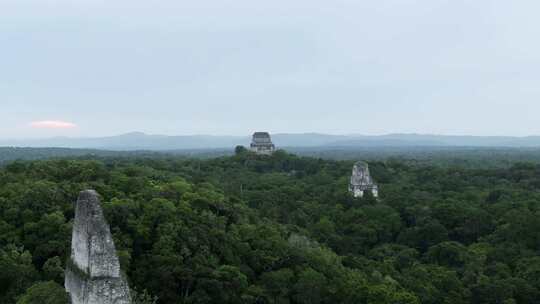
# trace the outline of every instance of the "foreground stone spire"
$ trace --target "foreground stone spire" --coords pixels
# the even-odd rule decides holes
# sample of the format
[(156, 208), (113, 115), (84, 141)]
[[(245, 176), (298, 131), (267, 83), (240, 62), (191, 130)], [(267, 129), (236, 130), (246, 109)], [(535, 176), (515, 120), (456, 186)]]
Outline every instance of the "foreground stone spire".
[(349, 190), (355, 197), (363, 197), (365, 191), (371, 192), (374, 197), (378, 197), (378, 186), (374, 183), (370, 174), (368, 163), (361, 161), (354, 164), (350, 181)]
[(109, 227), (103, 215), (98, 194), (93, 190), (81, 191), (75, 207), (75, 217), (73, 225), (71, 252), (70, 260), (66, 268), (65, 279), (65, 287), (70, 296), (72, 304), (131, 304), (128, 284), (121, 274), (119, 261)]

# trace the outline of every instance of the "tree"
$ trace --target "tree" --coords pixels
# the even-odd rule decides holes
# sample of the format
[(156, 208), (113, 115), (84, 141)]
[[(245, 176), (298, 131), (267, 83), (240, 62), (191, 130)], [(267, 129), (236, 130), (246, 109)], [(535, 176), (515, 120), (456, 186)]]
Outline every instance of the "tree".
[(60, 284), (62, 284), (64, 280), (64, 270), (60, 259), (57, 255), (55, 257), (48, 259), (45, 263), (43, 267), (43, 272), (44, 276), (47, 280), (54, 281)]
[(426, 255), (429, 262), (435, 263), (440, 265), (449, 267), (454, 268), (462, 268), (467, 260), (467, 251), (466, 247), (461, 244), (457, 242), (443, 242), (441, 243), (430, 247)]
[(292, 281), (293, 281), (294, 277), (294, 273), (290, 269), (286, 268), (276, 271), (263, 273), (261, 277), (261, 283), (266, 289), (270, 299), (271, 299), (271, 303), (277, 304), (282, 303), (288, 303), (288, 299)]
[(242, 155), (248, 152), (248, 150), (244, 147), (245, 146), (239, 145), (235, 147), (235, 154), (238, 155)]
[(64, 288), (55, 282), (51, 281), (47, 282), (40, 282), (35, 284), (27, 290), (25, 294), (17, 301), (17, 304), (68, 304), (68, 296)]
[(307, 268), (301, 272), (298, 276), (298, 281), (294, 286), (295, 294), (295, 298), (298, 303), (305, 304), (317, 304), (322, 302), (325, 294), (326, 285), (327, 281), (325, 276), (311, 268)]
[(192, 189), (191, 184), (190, 184), (185, 180), (181, 178), (176, 179), (176, 180), (166, 184), (162, 187), (164, 192), (163, 195), (167, 198), (172, 200), (176, 202), (179, 202), (183, 194), (184, 194), (191, 191)]
[(156, 304), (158, 299), (159, 298), (155, 297), (151, 296), (145, 289), (143, 292), (138, 292), (137, 290), (133, 289), (129, 291), (131, 292), (130, 293), (132, 304)]
[(0, 303), (14, 303), (14, 299), (33, 283), (38, 278), (38, 274), (33, 265), (32, 264), (32, 257), (30, 253), (19, 248), (16, 248), (10, 245), (4, 250), (0, 250)]
[(208, 294), (212, 295), (213, 302), (217, 302), (231, 304), (239, 303), (244, 295), (248, 287), (247, 277), (236, 267), (227, 265), (222, 265), (212, 273), (212, 278), (205, 282), (205, 289)]

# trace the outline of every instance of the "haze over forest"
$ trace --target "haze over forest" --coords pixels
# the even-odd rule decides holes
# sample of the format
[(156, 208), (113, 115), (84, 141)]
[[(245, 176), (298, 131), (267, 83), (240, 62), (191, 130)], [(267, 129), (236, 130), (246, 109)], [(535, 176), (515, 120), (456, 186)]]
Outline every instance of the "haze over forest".
[[(330, 148), (403, 147), (508, 147), (514, 148), (533, 147), (540, 147), (540, 136), (521, 137), (473, 136), (452, 136), (409, 134), (393, 134), (377, 136), (355, 135), (333, 135), (312, 133), (304, 134), (273, 134), (273, 142), (280, 148), (315, 148), (326, 149)], [(250, 136), (219, 136), (203, 135), (181, 136), (151, 135), (139, 132), (133, 132), (117, 136), (77, 138), (59, 137), (45, 139), (9, 140), (0, 140), (0, 146), (27, 147), (54, 147), (88, 149), (125, 150), (152, 150), (156, 151), (173, 150), (206, 149), (232, 149), (238, 145), (249, 146)]]

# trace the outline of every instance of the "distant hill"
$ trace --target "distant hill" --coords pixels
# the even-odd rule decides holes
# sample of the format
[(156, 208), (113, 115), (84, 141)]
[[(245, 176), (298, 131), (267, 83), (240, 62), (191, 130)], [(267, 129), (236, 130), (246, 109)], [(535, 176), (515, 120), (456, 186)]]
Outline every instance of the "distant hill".
[(124, 150), (130, 151), (137, 150), (152, 150), (156, 151), (163, 150), (178, 150), (201, 149), (230, 148), (240, 144), (247, 144), (250, 137), (220, 136), (199, 135), (179, 136), (151, 135), (139, 132), (134, 132), (116, 136), (104, 137), (80, 138), (57, 137), (46, 139), (22, 140), (0, 140), (0, 146), (25, 147), (53, 147), (68, 148), (89, 149)]
[[(392, 134), (377, 136), (353, 135), (332, 135), (313, 133), (303, 134), (273, 134), (272, 138), (277, 147), (319, 147), (323, 148), (334, 147), (451, 147), (455, 146), (464, 147), (540, 147), (540, 136), (521, 137), (479, 136), (453, 136), (410, 134)], [(76, 138), (60, 137), (45, 139), (21, 140), (0, 140), (0, 146), (21, 147), (49, 147), (91, 149), (101, 149), (117, 151), (126, 151), (145, 150), (156, 151), (179, 150), (208, 149), (231, 149), (238, 145), (249, 146), (250, 136), (222, 136), (200, 135), (178, 136), (152, 135), (136, 132), (116, 136), (84, 138)]]
[(540, 147), (540, 136), (518, 137), (486, 136), (457, 136), (435, 135), (405, 134), (391, 134), (379, 136), (352, 136), (344, 140), (339, 140), (326, 144), (328, 146), (342, 147), (353, 146), (392, 146), (396, 147), (405, 146), (449, 146), (472, 147)]

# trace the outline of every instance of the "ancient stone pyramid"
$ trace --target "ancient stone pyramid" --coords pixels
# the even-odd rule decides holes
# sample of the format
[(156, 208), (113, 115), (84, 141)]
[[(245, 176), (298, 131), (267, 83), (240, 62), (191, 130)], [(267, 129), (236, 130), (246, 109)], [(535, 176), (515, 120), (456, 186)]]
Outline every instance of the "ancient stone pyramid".
[(66, 268), (65, 279), (65, 287), (70, 296), (72, 304), (131, 304), (129, 287), (120, 270), (120, 266), (114, 243), (108, 226), (103, 215), (98, 194), (92, 190), (81, 191), (75, 207), (75, 216), (73, 227), (71, 250), (71, 256)]
[(372, 178), (370, 173), (368, 164), (363, 161), (359, 161), (354, 164), (350, 181), (349, 187), (349, 191), (356, 197), (363, 197), (365, 191), (370, 191), (374, 197), (378, 197), (378, 186), (374, 182)]

